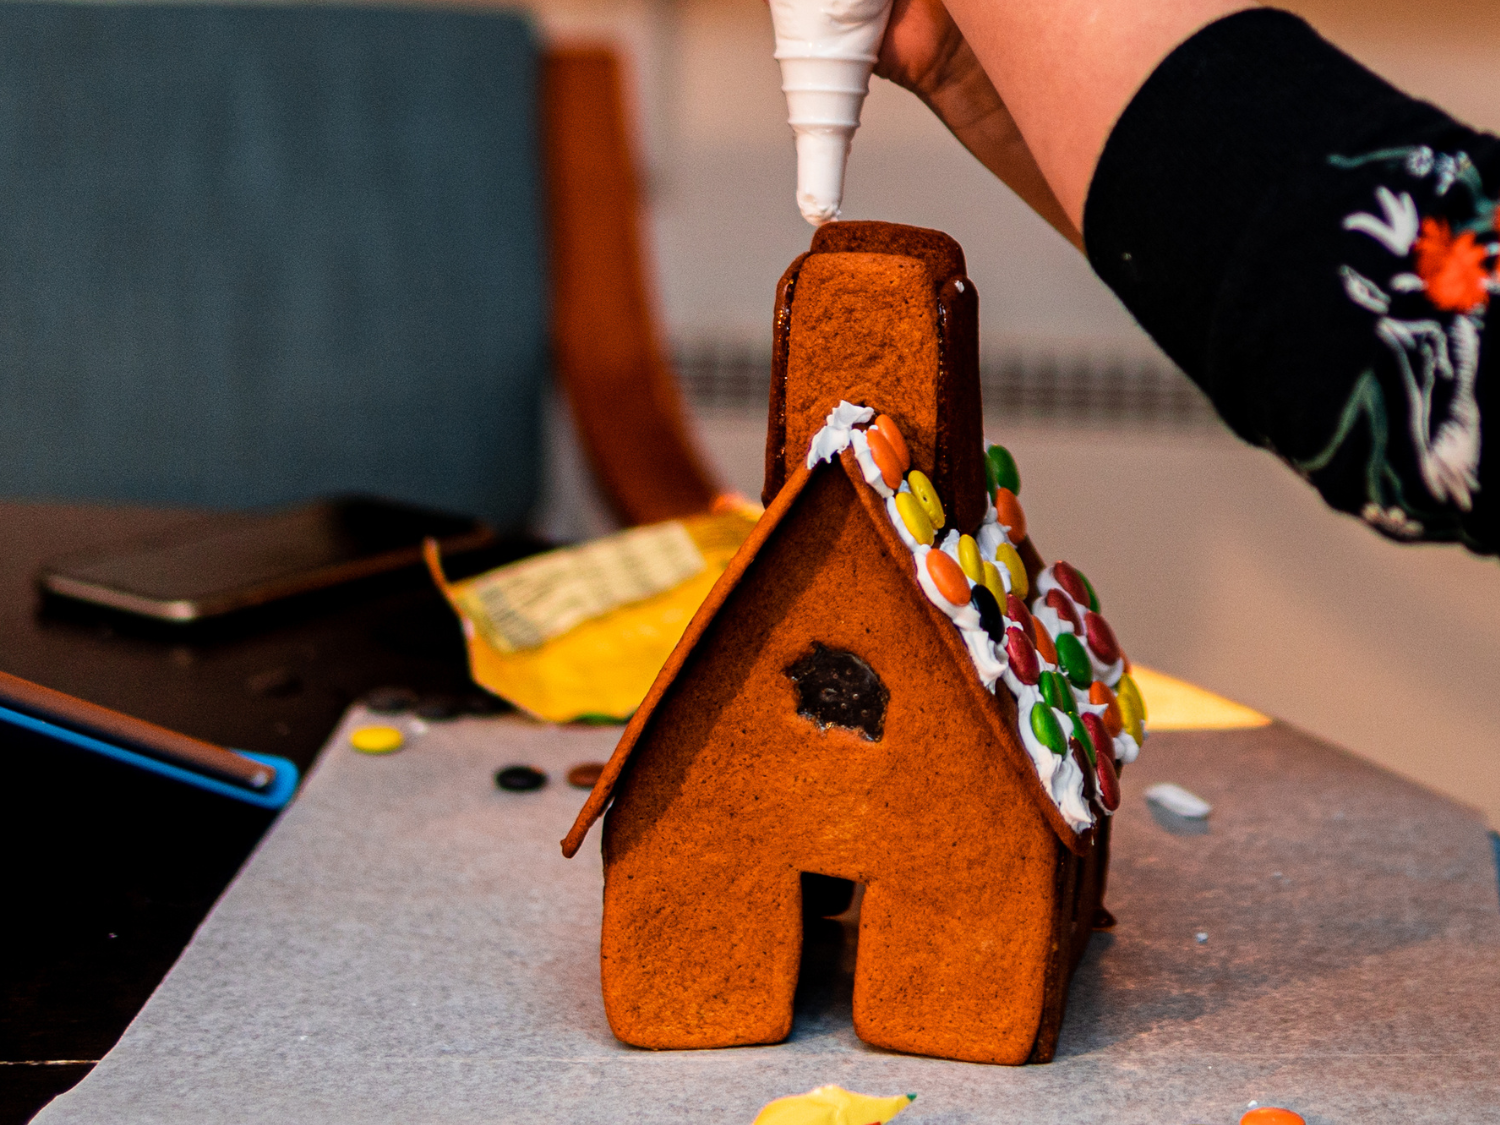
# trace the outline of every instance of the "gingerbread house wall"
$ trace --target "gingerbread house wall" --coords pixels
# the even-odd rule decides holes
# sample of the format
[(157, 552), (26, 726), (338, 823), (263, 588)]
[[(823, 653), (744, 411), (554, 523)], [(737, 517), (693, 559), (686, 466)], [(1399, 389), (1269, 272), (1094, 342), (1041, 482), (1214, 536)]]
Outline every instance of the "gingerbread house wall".
[[(1032, 764), (1019, 747), (999, 745), (979, 708), (1007, 706), (961, 683), (973, 670), (962, 665), (909, 572), (912, 560), (836, 462), (815, 473), (694, 649), (636, 744), (604, 825), (605, 895), (601, 964), (606, 1013), (617, 1036), (631, 1044), (662, 1049), (776, 1042), (790, 1031), (801, 939), (798, 872), (810, 871), (865, 883), (854, 997), (855, 1029), (866, 1041), (886, 1048), (974, 1061), (1018, 1063), (1029, 1059), (1060, 1004), (1070, 960), (1056, 925), (1076, 865), (1038, 809)], [(838, 728), (821, 729), (797, 712), (796, 690), (784, 671), (817, 641), (864, 658), (890, 692), (880, 741)]]

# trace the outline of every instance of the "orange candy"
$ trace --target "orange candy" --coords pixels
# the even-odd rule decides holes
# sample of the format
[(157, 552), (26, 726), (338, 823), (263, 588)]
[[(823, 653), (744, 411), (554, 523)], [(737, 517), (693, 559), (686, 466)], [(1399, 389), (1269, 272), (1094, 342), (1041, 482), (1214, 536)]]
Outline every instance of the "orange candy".
[(1123, 721), (1118, 702), (1113, 691), (1105, 683), (1096, 680), (1089, 687), (1089, 700), (1091, 704), (1107, 706), (1102, 716), (1106, 731), (1112, 738), (1118, 736), (1123, 728)]
[(1053, 640), (1044, 625), (1033, 617), (1033, 630), (1036, 647), (1043, 660), (1056, 666), (1058, 662), (1057, 651)]
[(959, 564), (950, 556), (940, 550), (934, 549), (927, 554), (926, 563), (928, 574), (940, 595), (955, 606), (963, 606), (969, 603), (970, 597), (968, 581)]
[(893, 490), (898, 489), (905, 474), (898, 455), (882, 431), (870, 427), (865, 433), (871, 456), (887, 487)]
[(898, 426), (888, 415), (880, 414), (869, 429), (878, 431), (890, 445), (900, 464), (900, 476), (904, 476), (911, 466), (911, 458), (909, 449)]
[(1240, 1120), (1240, 1125), (1305, 1125), (1304, 1118), (1292, 1111), (1281, 1108), (1268, 1106), (1255, 1108), (1244, 1114)]
[(1009, 536), (1012, 542), (1019, 543), (1028, 537), (1024, 513), (1015, 494), (1009, 488), (1001, 487), (996, 489), (994, 499), (998, 522), (1009, 529)]

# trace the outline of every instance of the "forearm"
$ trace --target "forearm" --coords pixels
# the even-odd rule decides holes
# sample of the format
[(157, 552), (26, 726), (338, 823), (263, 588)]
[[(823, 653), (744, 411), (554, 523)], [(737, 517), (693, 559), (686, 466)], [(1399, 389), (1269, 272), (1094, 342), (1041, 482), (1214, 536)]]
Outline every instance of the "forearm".
[(932, 93), (918, 92), (919, 96), (978, 161), (1015, 192), (1017, 196), (1079, 249), (1084, 248), (1080, 228), (1065, 211), (1039, 167), (1012, 116), (983, 71), (976, 69), (966, 79), (942, 87)]
[[(1179, 44), (1219, 17), (1253, 6), (1245, 0), (1154, 0), (1148, 3), (1107, 0), (945, 0), (948, 9), (984, 69), (1072, 226), (1082, 230), (1084, 205), (1097, 161), (1115, 123), (1152, 71)], [(1004, 178), (971, 144), (975, 155)]]

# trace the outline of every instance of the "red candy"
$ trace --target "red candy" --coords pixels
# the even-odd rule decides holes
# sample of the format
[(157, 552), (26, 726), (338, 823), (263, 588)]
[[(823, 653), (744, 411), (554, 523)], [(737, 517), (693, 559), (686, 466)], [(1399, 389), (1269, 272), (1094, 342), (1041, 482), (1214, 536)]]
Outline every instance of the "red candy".
[(1052, 574), (1058, 585), (1078, 604), (1087, 608), (1091, 603), (1087, 587), (1078, 572), (1069, 564), (1063, 561), (1053, 563)]
[(1089, 646), (1102, 662), (1111, 664), (1121, 656), (1119, 646), (1112, 629), (1101, 615), (1088, 610), (1085, 614), (1086, 635)]
[(1047, 591), (1045, 603), (1056, 611), (1060, 620), (1071, 623), (1075, 633), (1082, 633), (1082, 624), (1078, 618), (1076, 608), (1060, 590), (1055, 589)]
[(1097, 754), (1113, 758), (1113, 742), (1101, 717), (1093, 712), (1083, 711), (1080, 718), (1096, 750)]
[(1019, 626), (1029, 639), (1035, 640), (1035, 626), (1031, 614), (1022, 600), (1014, 593), (1007, 593), (1005, 600), (1005, 616)]
[(1021, 628), (1013, 626), (1006, 632), (1006, 650), (1011, 669), (1019, 681), (1028, 685), (1038, 684), (1040, 670), (1036, 649)]
[(1099, 799), (1105, 809), (1112, 812), (1118, 809), (1120, 802), (1120, 787), (1112, 755), (1107, 753), (1097, 753), (1096, 758), (1096, 769)]

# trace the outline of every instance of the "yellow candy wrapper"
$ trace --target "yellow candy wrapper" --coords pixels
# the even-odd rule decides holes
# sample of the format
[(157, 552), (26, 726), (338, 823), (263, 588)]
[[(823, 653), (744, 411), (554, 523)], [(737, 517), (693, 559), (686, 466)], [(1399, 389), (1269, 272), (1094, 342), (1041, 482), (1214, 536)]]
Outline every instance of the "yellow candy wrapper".
[(781, 1098), (766, 1105), (754, 1120), (753, 1125), (882, 1125), (895, 1117), (915, 1099), (915, 1093), (890, 1097), (874, 1097), (853, 1093), (834, 1085), (817, 1088), (805, 1094)]
[(435, 544), (429, 542), (424, 553), (432, 576), (462, 622), (474, 682), (536, 717), (553, 723), (586, 719), (624, 721), (636, 710), (691, 619), (761, 515), (759, 507), (744, 502), (711, 514), (634, 528), (579, 545), (548, 552), (455, 583), (445, 580)]

